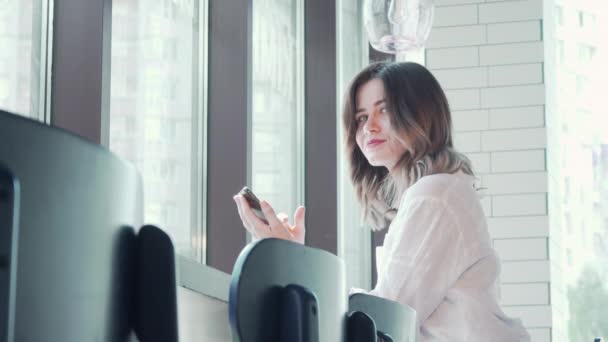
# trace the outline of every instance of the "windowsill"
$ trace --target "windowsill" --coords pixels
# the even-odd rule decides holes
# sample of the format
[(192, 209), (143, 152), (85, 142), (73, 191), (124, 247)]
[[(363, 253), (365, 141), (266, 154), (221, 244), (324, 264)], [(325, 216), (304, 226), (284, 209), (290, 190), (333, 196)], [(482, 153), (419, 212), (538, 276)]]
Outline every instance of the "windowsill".
[(178, 265), (177, 266), (178, 285), (186, 288), (206, 296), (208, 296), (228, 303), (231, 275), (223, 272), (180, 255), (177, 258)]

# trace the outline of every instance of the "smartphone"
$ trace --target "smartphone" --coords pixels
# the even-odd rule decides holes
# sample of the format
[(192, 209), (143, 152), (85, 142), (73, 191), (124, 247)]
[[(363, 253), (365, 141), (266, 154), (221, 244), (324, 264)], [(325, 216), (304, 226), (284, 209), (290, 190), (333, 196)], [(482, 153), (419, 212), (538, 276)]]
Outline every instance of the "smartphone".
[(241, 195), (246, 199), (249, 205), (252, 210), (260, 220), (262, 220), (265, 224), (269, 224), (263, 213), (261, 209), (260, 201), (259, 200), (255, 194), (253, 193), (251, 189), (246, 186), (238, 193)]

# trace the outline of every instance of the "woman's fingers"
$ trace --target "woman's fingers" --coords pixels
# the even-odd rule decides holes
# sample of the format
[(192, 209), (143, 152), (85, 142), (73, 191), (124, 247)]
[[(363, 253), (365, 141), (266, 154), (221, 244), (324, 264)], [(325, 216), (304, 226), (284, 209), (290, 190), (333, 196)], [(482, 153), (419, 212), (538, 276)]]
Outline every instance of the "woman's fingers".
[(292, 240), (291, 232), (289, 230), (279, 218), (275, 213), (274, 209), (270, 205), (269, 203), (263, 200), (261, 203), (261, 207), (264, 214), (269, 223), (271, 230), (272, 228), (273, 237), (281, 238), (289, 240)]
[(300, 206), (295, 210), (294, 217), (295, 225), (292, 227), (291, 232), (297, 242), (304, 244), (305, 240), (305, 206)]
[(271, 236), (270, 231), (270, 227), (263, 222), (253, 211), (250, 207), (246, 199), (241, 195), (237, 195), (238, 199), (245, 222), (247, 223), (250, 229), (249, 230), (255, 235), (262, 238), (269, 237)]
[(285, 225), (289, 225), (289, 219), (287, 214), (282, 212), (280, 213), (278, 213), (277, 216), (281, 222)]
[(239, 214), (245, 228), (256, 238), (278, 238), (304, 243), (303, 212), (303, 206), (296, 211), (296, 226), (290, 226), (288, 215), (284, 213), (275, 214), (275, 212), (268, 202), (264, 201), (261, 202), (262, 211), (265, 217), (268, 221), (268, 224), (264, 223), (252, 210), (246, 200), (241, 194), (233, 197), (236, 203)]
[(251, 233), (251, 234), (256, 235), (256, 233), (252, 226), (248, 221), (245, 214), (244, 213), (244, 209), (239, 195), (233, 197), (237, 206), (237, 208), (239, 215), (244, 227), (247, 228), (245, 229)]
[(295, 226), (295, 227), (299, 227), (303, 228), (305, 225), (305, 207), (303, 206), (301, 206), (297, 208), (294, 214)]
[(235, 200), (239, 209), (239, 213), (246, 229), (256, 238), (263, 238), (270, 237), (269, 227), (256, 216), (251, 209), (246, 199), (241, 195), (237, 195)]

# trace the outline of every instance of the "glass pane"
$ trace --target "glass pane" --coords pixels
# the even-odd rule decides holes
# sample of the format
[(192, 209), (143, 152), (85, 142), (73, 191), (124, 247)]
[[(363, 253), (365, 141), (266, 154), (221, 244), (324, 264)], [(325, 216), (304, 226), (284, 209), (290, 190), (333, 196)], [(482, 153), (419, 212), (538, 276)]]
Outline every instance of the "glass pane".
[[(356, 195), (350, 179), (348, 168), (348, 161), (344, 153), (338, 153), (338, 234), (339, 242), (338, 255), (345, 261), (346, 271), (346, 282), (347, 288), (357, 287), (369, 290), (371, 285), (371, 233), (367, 227), (362, 227), (359, 220), (360, 214), (360, 207), (356, 199)], [(368, 62), (368, 46), (367, 35), (363, 23), (360, 2), (356, 0), (342, 0), (337, 2), (338, 20), (338, 55), (337, 104), (336, 114), (339, 148), (343, 150), (344, 133), (341, 116), (343, 107), (343, 97), (349, 82)]]
[(253, 67), (252, 112), (252, 190), (262, 199), (269, 201), (276, 211), (288, 213), (292, 222), (294, 212), (298, 205), (303, 205), (303, 112), (302, 108), (303, 80), (302, 74), (303, 58), (302, 17), (303, 13), (302, 2), (295, 0), (290, 1), (280, 0), (255, 0), (253, 4), (253, 37), (252, 60)]
[(573, 0), (555, 1), (559, 5), (557, 14), (561, 21), (547, 37), (552, 37), (546, 44), (554, 48), (554, 62), (547, 71), (549, 78), (557, 80), (555, 86), (548, 87), (551, 110), (547, 114), (548, 135), (550, 139), (548, 153), (549, 171), (555, 184), (549, 193), (551, 206), (554, 210), (549, 211), (552, 224), (551, 235), (555, 247), (552, 252), (561, 272), (552, 272), (552, 281), (556, 295), (552, 299), (555, 316), (555, 340), (575, 342), (582, 341), (593, 341), (595, 337), (608, 336), (608, 320), (604, 314), (608, 300), (608, 132), (608, 116), (606, 112), (604, 89), (608, 76), (608, 69), (605, 62), (608, 55), (608, 8), (601, 2), (589, 2)]
[(47, 63), (43, 60), (46, 55), (42, 48), (45, 41), (42, 32), (46, 32), (46, 0), (6, 0), (0, 2), (0, 108), (9, 111), (29, 117), (43, 118), (43, 114), (39, 109), (39, 94), (43, 94), (45, 76), (41, 74), (42, 66)]
[(197, 199), (201, 181), (198, 167), (200, 159), (198, 142), (199, 138), (198, 83), (198, 3), (193, 1), (149, 0), (114, 0), (112, 19), (112, 56), (110, 134), (109, 144), (112, 151), (135, 165), (142, 175), (144, 186), (144, 218), (146, 223), (158, 225), (170, 235), (178, 253), (198, 259), (201, 253), (198, 244), (200, 233), (197, 222), (198, 209), (202, 207)]

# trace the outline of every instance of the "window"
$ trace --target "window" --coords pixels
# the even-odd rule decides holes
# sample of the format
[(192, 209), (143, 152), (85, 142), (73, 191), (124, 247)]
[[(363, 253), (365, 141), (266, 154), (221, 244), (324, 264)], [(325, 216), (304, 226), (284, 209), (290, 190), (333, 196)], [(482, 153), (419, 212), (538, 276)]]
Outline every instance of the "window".
[(203, 78), (197, 41), (200, 35), (199, 26), (199, 2), (195, 0), (174, 1), (170, 0), (113, 0), (111, 97), (109, 146), (112, 151), (135, 165), (142, 176), (144, 189), (144, 223), (156, 224), (172, 237), (177, 253), (199, 259), (202, 252), (195, 241), (199, 241), (202, 232), (199, 216), (202, 206), (202, 151), (201, 144), (203, 133), (200, 125), (202, 120), (201, 101), (199, 94), (199, 80)]
[(555, 7), (555, 19), (558, 25), (561, 26), (563, 25), (563, 9), (561, 6), (557, 5)]
[(293, 221), (293, 213), (298, 206), (304, 204), (304, 120), (303, 95), (304, 91), (303, 68), (304, 47), (303, 34), (303, 1), (255, 0), (253, 4), (252, 80), (251, 159), (251, 187), (258, 196), (270, 202), (277, 212), (286, 212)]
[[(338, 234), (339, 240), (338, 255), (345, 261), (346, 271), (346, 282), (347, 288), (356, 287), (364, 289), (372, 289), (372, 235), (369, 228), (361, 226), (360, 218), (360, 209), (356, 199), (356, 194), (349, 177), (347, 156), (342, 153), (338, 153), (338, 221)], [(337, 15), (338, 71), (337, 94), (339, 98), (343, 95), (352, 77), (362, 69), (368, 62), (368, 44), (362, 18), (361, 2), (355, 1), (338, 1)], [(343, 126), (339, 123), (337, 127), (339, 145), (341, 149), (344, 136)], [(337, 122), (340, 123), (342, 102), (337, 100)]]
[(558, 64), (563, 64), (565, 61), (565, 50), (564, 41), (562, 40), (558, 40), (557, 43), (557, 58)]
[(596, 19), (595, 15), (592, 14), (584, 11), (578, 11), (578, 26), (581, 28), (588, 28), (592, 29), (595, 28), (596, 23)]
[(579, 63), (584, 65), (586, 63), (590, 63), (595, 55), (596, 49), (595, 47), (585, 44), (578, 44)]
[(1, 1), (0, 6), (0, 55), (0, 108), (12, 112), (45, 121), (49, 121), (45, 109), (48, 102), (46, 69), (50, 62), (47, 58), (49, 48), (47, 44), (48, 0), (21, 0), (17, 1)]
[[(548, 79), (556, 80), (555, 84), (547, 83), (547, 134), (552, 137), (548, 150), (558, 151), (559, 164), (549, 167), (549, 178), (557, 180), (562, 191), (553, 192), (555, 206), (549, 211), (550, 221), (561, 226), (551, 230), (551, 240), (558, 241), (557, 252), (553, 256), (563, 254), (563, 260), (557, 260), (558, 264), (551, 276), (557, 286), (552, 294), (556, 296), (554, 302), (564, 302), (568, 309), (563, 316), (558, 313), (554, 326), (565, 327), (559, 335), (571, 341), (576, 341), (586, 333), (601, 336), (601, 332), (593, 327), (605, 326), (594, 316), (584, 322), (577, 319), (593, 308), (582, 307), (571, 300), (584, 297), (589, 291), (582, 285), (589, 278), (585, 273), (585, 268), (600, 268), (608, 262), (608, 254), (592, 252), (601, 250), (602, 241), (593, 234), (605, 231), (604, 223), (606, 208), (601, 206), (608, 198), (608, 189), (595, 182), (595, 175), (607, 169), (597, 169), (605, 156), (594, 157), (594, 151), (607, 142), (603, 121), (605, 113), (601, 90), (606, 81), (606, 73), (598, 64), (607, 50), (608, 44), (600, 18), (608, 14), (606, 6), (599, 6), (594, 2), (585, 2), (573, 0), (560, 0), (555, 12), (556, 25), (544, 26), (553, 31), (546, 34), (545, 44), (555, 46), (555, 64), (548, 60), (545, 70)], [(606, 284), (606, 274), (600, 273), (598, 282)]]

